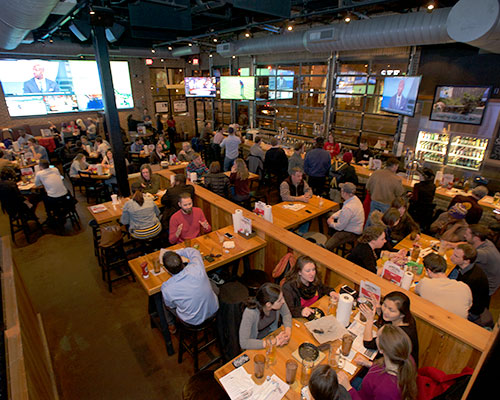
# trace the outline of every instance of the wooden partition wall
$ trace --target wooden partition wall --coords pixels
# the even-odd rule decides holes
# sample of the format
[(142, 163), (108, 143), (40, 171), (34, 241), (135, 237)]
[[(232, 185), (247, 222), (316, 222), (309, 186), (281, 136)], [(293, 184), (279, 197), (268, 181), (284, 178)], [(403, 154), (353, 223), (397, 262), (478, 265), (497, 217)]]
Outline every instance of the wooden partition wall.
[[(445, 310), (409, 291), (404, 292), (410, 297), (412, 312), (416, 319), (419, 338), (420, 358), (419, 367), (430, 366), (438, 368), (447, 373), (458, 373), (466, 366), (474, 368), (485, 349), (492, 333), (456, 315)], [(358, 288), (361, 280), (368, 280), (380, 286), (383, 295), (395, 290), (404, 290), (393, 284), (331, 252), (304, 239), (295, 234), (277, 227), (254, 214), (244, 210), (244, 215), (252, 219), (254, 230), (267, 241), (267, 246), (258, 252), (252, 261), (254, 269), (262, 269), (270, 274), (282, 256), (291, 248), (297, 255), (306, 254), (315, 260), (319, 270), (323, 275), (325, 282), (332, 286), (342, 283)], [(195, 184), (196, 195), (195, 204), (202, 209), (212, 225), (213, 230), (232, 224), (231, 214), (238, 209), (237, 205)]]
[(2, 253), (1, 262), (1, 276), (5, 332), (5, 349), (9, 399), (19, 400), (30, 399), (36, 399), (45, 400), (58, 399), (58, 394), (42, 321), (41, 317), (34, 308), (21, 276), (12, 258), (10, 242), (10, 237), (1, 237), (0, 249)]

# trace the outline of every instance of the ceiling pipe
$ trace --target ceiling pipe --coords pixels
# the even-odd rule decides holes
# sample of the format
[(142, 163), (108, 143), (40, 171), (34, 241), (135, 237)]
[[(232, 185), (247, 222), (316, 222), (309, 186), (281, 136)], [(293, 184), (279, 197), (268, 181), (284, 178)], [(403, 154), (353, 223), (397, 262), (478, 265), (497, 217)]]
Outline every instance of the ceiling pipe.
[(21, 1), (11, 0), (0, 0), (0, 7), (1, 11), (0, 16), (0, 48), (8, 50), (15, 49), (22, 41), (30, 31), (38, 28), (44, 23), (51, 12), (57, 4), (59, 0), (25, 0)]

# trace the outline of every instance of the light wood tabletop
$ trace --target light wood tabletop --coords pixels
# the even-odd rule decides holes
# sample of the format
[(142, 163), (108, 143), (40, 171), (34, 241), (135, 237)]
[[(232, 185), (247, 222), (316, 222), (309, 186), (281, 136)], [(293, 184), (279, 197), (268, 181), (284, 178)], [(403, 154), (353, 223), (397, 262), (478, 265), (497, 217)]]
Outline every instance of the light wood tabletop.
[[(288, 229), (294, 228), (304, 223), (328, 212), (337, 210), (339, 205), (337, 203), (327, 199), (321, 198), (317, 196), (313, 196), (308, 203), (298, 202), (282, 202), (272, 206), (273, 224), (281, 228)], [(306, 206), (296, 211), (285, 208), (284, 205), (293, 205), (296, 204)], [(320, 206), (321, 201), (322, 201), (322, 205)]]
[[(249, 172), (249, 178), (247, 178), (251, 181), (257, 180), (259, 179), (259, 175), (251, 172)], [(223, 173), (228, 177), (230, 177), (231, 173), (231, 171), (227, 171)]]
[[(124, 205), (130, 198), (119, 198), (118, 204), (114, 205), (111, 201), (92, 206), (88, 206), (87, 208), (93, 217), (99, 225), (118, 220), (120, 219)], [(159, 191), (156, 196), (155, 203), (160, 209), (161, 206), (161, 198), (165, 191)], [(102, 206), (107, 209), (104, 211), (98, 211), (96, 210)]]
[[(278, 347), (276, 351), (276, 363), (271, 366), (266, 365), (264, 374), (268, 376), (275, 374), (284, 381), (286, 377), (286, 361), (295, 358), (291, 355), (303, 342), (308, 342), (317, 346), (320, 344), (303, 324), (308, 321), (304, 318), (293, 319), (292, 328), (292, 335), (288, 344), (282, 347)], [(302, 386), (300, 383), (301, 373), (301, 368), (299, 364), (296, 375), (296, 379), (284, 397), (286, 399), (301, 399), (300, 392)], [(250, 359), (243, 367), (250, 374), (254, 374), (254, 364), (253, 359), (255, 355), (259, 354), (266, 355), (265, 349), (259, 350), (246, 350), (241, 354), (247, 354)], [(235, 369), (231, 361), (226, 364), (215, 371), (214, 375), (218, 381), (223, 377)], [(327, 315), (328, 311), (329, 296), (324, 296), (312, 305), (321, 309)], [(341, 339), (330, 342), (335, 352), (341, 345)], [(353, 375), (346, 372), (347, 376), (351, 379), (358, 373), (361, 367), (357, 366), (356, 370)], [(327, 364), (329, 356), (328, 351), (326, 351), (324, 360), (320, 364)], [(361, 358), (368, 360), (362, 354), (356, 353), (354, 360)], [(334, 316), (336, 313), (336, 306), (332, 310)], [(275, 334), (284, 329), (281, 327), (275, 332)], [(338, 373), (339, 368), (335, 365), (334, 368)], [(353, 312), (353, 316), (357, 313)]]
[[(232, 225), (191, 240), (190, 243), (183, 243), (167, 247), (168, 250), (176, 250), (188, 247), (193, 247), (197, 246), (203, 256), (215, 255), (214, 261), (210, 262), (205, 260), (205, 268), (207, 272), (220, 267), (258, 250), (266, 246), (266, 241), (258, 236), (246, 239), (235, 233)], [(153, 268), (155, 260), (159, 260), (160, 251), (139, 257), (130, 261), (129, 264), (136, 277), (146, 291), (150, 296), (160, 291), (162, 283), (168, 280), (171, 276), (162, 265), (161, 271), (156, 277), (153, 273)], [(142, 270), (140, 265), (144, 262), (148, 262), (149, 278), (145, 279), (142, 276)], [(227, 250), (223, 249), (223, 242), (230, 240), (234, 241), (235, 247)], [(228, 239), (223, 235), (227, 233), (233, 235), (233, 239)]]

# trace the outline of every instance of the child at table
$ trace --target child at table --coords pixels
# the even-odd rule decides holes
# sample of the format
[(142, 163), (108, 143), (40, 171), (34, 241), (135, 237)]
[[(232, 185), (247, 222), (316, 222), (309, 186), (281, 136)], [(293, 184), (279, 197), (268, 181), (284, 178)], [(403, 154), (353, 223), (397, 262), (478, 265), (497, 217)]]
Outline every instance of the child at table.
[(310, 307), (312, 304), (325, 295), (329, 295), (334, 299), (338, 299), (338, 294), (331, 288), (323, 284), (320, 276), (316, 269), (316, 265), (310, 257), (302, 255), (298, 258), (294, 266), (285, 277), (286, 281), (283, 286), (283, 292), (286, 303), (293, 317), (303, 317), (307, 318), (313, 311)]
[(317, 366), (313, 371), (310, 378), (308, 386), (311, 397), (312, 400), (351, 400), (351, 397), (344, 387), (339, 384), (337, 374), (333, 368), (328, 365), (321, 364)]
[(338, 377), (339, 383), (347, 389), (353, 400), (361, 400), (365, 399), (380, 400), (413, 400), (417, 398), (417, 391), (416, 378), (417, 374), (415, 364), (411, 357), (412, 345), (408, 336), (401, 328), (391, 325), (385, 325), (379, 330), (377, 340), (377, 346), (380, 352), (383, 356), (382, 363), (376, 362), (371, 366), (363, 380), (361, 389), (358, 391), (352, 387), (347, 376), (343, 371), (339, 372)]
[(277, 346), (282, 346), (288, 343), (291, 336), (292, 317), (284, 299), (281, 289), (278, 285), (270, 283), (265, 283), (258, 289), (255, 298), (250, 298), (243, 313), (239, 331), (239, 341), (242, 349), (261, 349), (266, 347), (266, 341), (263, 339), (279, 327), (280, 316), (283, 322), (284, 330), (275, 339)]

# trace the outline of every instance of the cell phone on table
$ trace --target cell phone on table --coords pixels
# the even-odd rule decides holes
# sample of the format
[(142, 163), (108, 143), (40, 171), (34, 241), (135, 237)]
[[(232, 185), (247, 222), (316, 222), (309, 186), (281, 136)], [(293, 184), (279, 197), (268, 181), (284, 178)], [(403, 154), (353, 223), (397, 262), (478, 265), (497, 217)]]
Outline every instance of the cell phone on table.
[(305, 212), (311, 214), (312, 212), (311, 211), (306, 209)]
[(238, 368), (243, 365), (247, 362), (249, 361), (249, 359), (248, 355), (244, 354), (234, 360), (233, 361), (232, 363), (235, 368)]
[(233, 235), (229, 233), (225, 233), (224, 236), (229, 239), (232, 239), (233, 237)]

